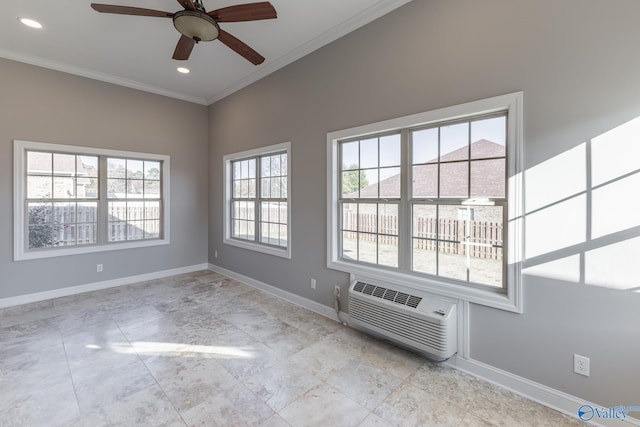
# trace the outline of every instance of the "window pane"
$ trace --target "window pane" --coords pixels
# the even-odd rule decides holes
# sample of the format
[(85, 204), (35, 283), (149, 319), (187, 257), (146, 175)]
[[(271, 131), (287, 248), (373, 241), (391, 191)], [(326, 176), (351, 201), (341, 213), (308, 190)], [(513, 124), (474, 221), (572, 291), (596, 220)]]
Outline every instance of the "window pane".
[(52, 187), (53, 182), (52, 177), (36, 176), (27, 176), (27, 198), (32, 199), (46, 199), (52, 197), (53, 185)]
[(288, 165), (287, 161), (288, 157), (286, 153), (280, 155), (281, 169), (281, 175), (284, 176), (288, 175)]
[(127, 224), (127, 240), (138, 240), (144, 238), (144, 221), (129, 221)]
[(378, 229), (380, 234), (384, 234), (396, 236), (399, 234), (398, 229), (398, 204), (378, 204)]
[(77, 176), (84, 177), (91, 177), (95, 178), (98, 177), (98, 169), (99, 161), (97, 156), (90, 156), (78, 155), (76, 160), (77, 166)]
[(55, 153), (53, 156), (53, 173), (56, 175), (75, 176), (76, 159), (76, 155), (62, 154)]
[(471, 197), (482, 197), (505, 198), (505, 159), (496, 159), (494, 160), (480, 160), (471, 162)]
[(380, 169), (380, 198), (400, 198), (401, 187), (400, 174), (400, 167), (394, 168), (386, 168)]
[(53, 222), (53, 206), (49, 203), (28, 203), (28, 225), (37, 225), (49, 223)]
[(76, 178), (76, 198), (98, 198), (98, 178)]
[(158, 220), (148, 220), (144, 222), (144, 229), (145, 235), (144, 233), (145, 238), (159, 238), (160, 236), (160, 221)]
[(469, 281), (498, 288), (502, 288), (502, 248), (498, 248), (496, 251), (500, 253), (500, 259), (483, 258), (471, 257), (469, 267)]
[(379, 198), (379, 184), (378, 186), (379, 178), (379, 169), (367, 169), (360, 172), (364, 175), (364, 181), (360, 176), (360, 187), (361, 185), (360, 196), (362, 198)]
[(481, 120), (471, 122), (471, 158), (480, 158), (503, 157), (506, 155), (506, 116), (499, 117)]
[(144, 205), (144, 213), (145, 219), (149, 220), (152, 219), (160, 219), (160, 202), (145, 202)]
[(468, 149), (469, 139), (469, 122), (462, 123), (448, 126), (442, 126), (440, 129), (441, 134), (440, 147), (440, 161), (451, 161), (468, 159), (469, 153)]
[(76, 228), (75, 224), (64, 224), (60, 226), (58, 234), (58, 238), (57, 245), (60, 246), (69, 246), (76, 245)]
[(392, 267), (398, 267), (398, 238), (390, 236), (380, 235), (379, 237), (378, 256), (379, 264), (382, 265)]
[(152, 180), (145, 180), (144, 183), (144, 198), (151, 198), (155, 199), (160, 198), (160, 181)]
[(369, 168), (376, 168), (379, 166), (378, 159), (378, 138), (369, 139), (360, 141), (360, 168), (364, 169)]
[(342, 221), (342, 228), (345, 230), (352, 230), (354, 231), (358, 229), (357, 218), (357, 204), (346, 203), (343, 204), (342, 213), (343, 220)]
[(126, 193), (127, 181), (124, 179), (107, 179), (107, 186), (108, 198), (126, 198)]
[(372, 233), (377, 233), (377, 204), (358, 204), (358, 231)]
[(413, 250), (412, 267), (413, 271), (435, 275), (437, 272), (436, 265), (437, 267), (437, 256), (436, 252), (437, 244), (434, 240), (417, 239), (413, 238)]
[(349, 169), (358, 169), (360, 164), (359, 159), (359, 145), (357, 141), (355, 142), (345, 143), (341, 144), (342, 166), (342, 170)]
[(252, 179), (256, 178), (256, 166), (257, 162), (256, 159), (251, 159), (247, 161), (248, 167), (248, 178)]
[(270, 177), (271, 175), (271, 169), (270, 164), (271, 166), (270, 158), (268, 157), (262, 157), (261, 160), (261, 171), (262, 177)]
[(288, 183), (288, 178), (285, 176), (279, 178), (279, 183), (281, 190), (281, 198), (285, 199), (288, 198), (288, 187), (287, 189)]
[(280, 176), (282, 170), (281, 166), (280, 157), (279, 155), (269, 156), (271, 164), (271, 170), (272, 176)]
[(127, 217), (127, 202), (109, 202), (108, 214), (109, 216), (108, 221), (126, 221)]
[(53, 178), (54, 188), (54, 198), (61, 199), (75, 198), (75, 178), (69, 177), (59, 177), (57, 176)]
[(123, 241), (127, 239), (127, 222), (110, 222), (108, 226), (108, 241)]
[(281, 198), (281, 193), (280, 182), (279, 178), (271, 178), (270, 181), (271, 193), (271, 197), (274, 198)]
[(77, 222), (82, 223), (97, 223), (97, 202), (92, 202), (94, 203), (88, 202), (90, 203), (78, 203), (76, 209), (76, 216)]
[(377, 235), (374, 234), (358, 233), (358, 260), (361, 261), (371, 263), (377, 263)]
[(55, 203), (53, 207), (53, 214), (54, 222), (60, 224), (67, 224), (76, 222), (76, 207), (75, 203)]
[(468, 162), (461, 162), (459, 163), (440, 163), (440, 197), (459, 197), (464, 198), (468, 197), (469, 192), (468, 185)]
[(147, 180), (160, 180), (161, 177), (160, 172), (161, 169), (160, 162), (154, 161), (144, 161), (144, 178)]
[(44, 224), (42, 225), (37, 225), (29, 226), (28, 247), (30, 249), (40, 248), (47, 247), (51, 247), (55, 245), (55, 240), (53, 234), (53, 225), (49, 224)]
[(127, 180), (127, 198), (139, 198), (143, 197), (144, 185), (144, 181), (136, 179), (134, 180)]
[(127, 202), (127, 221), (132, 222), (130, 221), (135, 221), (144, 220), (144, 202)]
[(357, 232), (346, 231), (342, 233), (342, 257), (348, 259), (357, 260)]
[[(428, 205), (414, 205), (413, 210), (412, 221), (413, 237), (421, 238), (436, 239), (438, 234), (437, 217), (437, 210), (436, 206)], [(435, 251), (435, 247), (431, 249)]]
[(399, 133), (395, 135), (386, 136), (380, 138), (380, 167), (391, 166), (400, 166), (401, 160), (401, 137)]
[(412, 157), (411, 161), (413, 164), (433, 162), (438, 162), (438, 128), (422, 130), (411, 132), (412, 142)]
[(27, 154), (27, 173), (32, 174), (47, 174), (47, 175), (52, 173), (52, 153), (46, 153), (28, 151)]
[(127, 179), (144, 179), (144, 162), (140, 160), (135, 160), (129, 159), (126, 161), (127, 171)]
[(438, 257), (438, 275), (441, 276), (466, 281), (467, 279), (467, 259), (464, 253), (465, 246), (459, 243), (445, 242), (439, 242), (438, 247), (439, 252)]
[(359, 198), (360, 194), (359, 190), (366, 186), (367, 180), (366, 176), (363, 171), (359, 170), (352, 170), (350, 171), (346, 171), (342, 173), (342, 197), (349, 198)]
[(438, 164), (427, 165), (413, 166), (412, 171), (413, 175), (412, 180), (412, 193), (414, 198), (436, 198), (438, 195)]
[(81, 245), (86, 244), (95, 244), (97, 241), (97, 228), (96, 224), (92, 223), (80, 223), (76, 225), (77, 240), (77, 244)]
[(107, 158), (107, 169), (109, 178), (126, 178), (126, 159)]

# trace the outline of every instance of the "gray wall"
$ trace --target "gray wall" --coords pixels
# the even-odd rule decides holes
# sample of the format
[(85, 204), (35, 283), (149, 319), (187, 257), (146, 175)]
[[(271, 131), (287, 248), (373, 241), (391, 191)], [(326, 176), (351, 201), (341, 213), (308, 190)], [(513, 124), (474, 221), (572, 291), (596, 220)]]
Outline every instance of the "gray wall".
[[(207, 108), (155, 95), (6, 60), (0, 60), (0, 298), (4, 298), (193, 265), (207, 262), (207, 241), (206, 236), (208, 208), (207, 155)], [(171, 156), (171, 244), (156, 247), (13, 262), (13, 139), (163, 154)], [(104, 264), (104, 272), (96, 273), (96, 263)]]
[[(628, 291), (640, 273), (630, 254), (640, 254), (640, 220), (625, 212), (624, 226), (604, 235), (594, 234), (591, 227), (605, 219), (613, 223), (628, 209), (639, 219), (637, 194), (618, 194), (619, 209), (608, 209), (602, 189), (595, 188), (591, 173), (601, 156), (591, 154), (592, 139), (640, 115), (640, 57), (638, 53), (640, 3), (634, 0), (601, 1), (597, 0), (417, 0), (209, 107), (210, 152), (210, 192), (209, 262), (330, 306), (333, 284), (347, 284), (347, 275), (326, 269), (326, 132), (337, 130), (520, 90), (525, 92), (525, 167), (527, 216), (524, 288), (525, 313), (520, 315), (475, 305), (471, 309), (471, 358), (602, 405), (640, 403), (640, 329), (640, 293)], [(287, 260), (223, 245), (222, 155), (284, 141), (292, 141), (293, 260)], [(590, 379), (572, 373), (573, 352), (592, 358)], [(621, 158), (628, 159), (638, 144), (637, 135), (618, 147)], [(310, 290), (309, 278), (318, 280), (318, 290)], [(548, 212), (555, 221), (544, 218)]]

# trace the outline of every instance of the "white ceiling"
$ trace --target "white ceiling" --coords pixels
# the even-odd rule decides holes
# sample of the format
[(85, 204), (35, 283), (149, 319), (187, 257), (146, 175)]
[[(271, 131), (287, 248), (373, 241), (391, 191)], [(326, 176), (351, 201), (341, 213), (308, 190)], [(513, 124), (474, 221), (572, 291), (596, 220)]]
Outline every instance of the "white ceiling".
[[(234, 92), (406, 3), (411, 0), (270, 0), (278, 14), (278, 19), (235, 23), (221, 23), (220, 27), (252, 47), (266, 58), (263, 64), (255, 66), (218, 41), (204, 42), (196, 45), (188, 61), (177, 61), (172, 59), (173, 52), (180, 35), (173, 26), (172, 19), (99, 13), (90, 8), (91, 0), (15, 0), (3, 2), (0, 24), (0, 56), (15, 60), (164, 95), (204, 105), (208, 105)], [(96, 3), (123, 5), (173, 12), (183, 9), (176, 0), (95, 0)], [(231, 5), (254, 2), (259, 0), (202, 0), (206, 10), (212, 10)], [(30, 29), (17, 21), (20, 16), (37, 20), (45, 27), (40, 30)], [(187, 66), (192, 72), (187, 75), (180, 74), (175, 70), (179, 66)]]

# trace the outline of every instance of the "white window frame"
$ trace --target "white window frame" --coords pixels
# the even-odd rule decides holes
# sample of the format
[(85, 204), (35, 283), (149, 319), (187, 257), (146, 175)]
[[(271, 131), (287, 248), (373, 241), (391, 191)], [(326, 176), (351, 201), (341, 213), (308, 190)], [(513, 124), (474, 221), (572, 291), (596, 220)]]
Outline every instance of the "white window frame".
[[(523, 312), (521, 265), (523, 258), (523, 187), (522, 182), (523, 162), (523, 91), (504, 95), (352, 128), (327, 133), (327, 268), (363, 276), (379, 278), (387, 282), (491, 307), (519, 313)], [(357, 138), (453, 120), (468, 118), (507, 110), (507, 142), (508, 193), (507, 232), (508, 240), (505, 244), (507, 261), (506, 286), (500, 289), (472, 286), (448, 282), (432, 276), (427, 277), (404, 270), (389, 269), (341, 259), (339, 251), (340, 239), (339, 180), (339, 141), (352, 138)], [(410, 172), (403, 179), (410, 180)], [(407, 159), (407, 154), (403, 153), (403, 158)]]
[[(149, 247), (170, 244), (170, 202), (169, 198), (170, 168), (170, 157), (165, 155), (134, 152), (38, 142), (14, 140), (14, 260), (18, 261), (93, 253), (107, 251)], [(79, 155), (92, 155), (144, 160), (155, 160), (163, 163), (161, 190), (162, 192), (161, 199), (163, 208), (161, 237), (152, 239), (128, 241), (108, 242), (100, 242), (96, 244), (75, 246), (66, 248), (60, 247), (32, 250), (26, 249), (25, 199), (26, 195), (26, 153), (31, 150)], [(107, 200), (100, 197), (98, 200), (99, 206), (98, 216), (100, 219), (102, 211), (106, 212), (106, 206)], [(98, 219), (98, 228), (103, 223)], [(105, 170), (100, 174), (107, 174)]]
[[(223, 218), (224, 234), (223, 243), (233, 246), (254, 251), (286, 258), (291, 260), (292, 232), (292, 206), (291, 201), (292, 197), (291, 186), (291, 142), (285, 142), (260, 148), (244, 151), (223, 156), (224, 186), (224, 207)], [(286, 248), (282, 248), (265, 244), (259, 242), (259, 235), (256, 235), (256, 242), (237, 239), (232, 238), (231, 229), (231, 217), (230, 213), (232, 194), (232, 162), (258, 156), (263, 156), (276, 153), (278, 152), (285, 152), (287, 156), (287, 244)], [(256, 222), (259, 222), (259, 217), (256, 217)], [(260, 176), (255, 176), (258, 181)]]

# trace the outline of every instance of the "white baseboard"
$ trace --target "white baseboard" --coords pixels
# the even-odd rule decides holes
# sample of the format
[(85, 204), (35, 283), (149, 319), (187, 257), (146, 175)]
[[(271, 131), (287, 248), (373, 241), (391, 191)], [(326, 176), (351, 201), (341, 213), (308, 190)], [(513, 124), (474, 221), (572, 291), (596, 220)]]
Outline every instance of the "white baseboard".
[[(577, 419), (577, 410), (583, 405), (589, 405), (594, 408), (602, 408), (602, 405), (595, 404), (584, 400), (577, 397), (546, 386), (478, 361), (455, 356), (447, 361), (446, 364), (514, 392), (536, 402), (573, 417)], [(594, 418), (584, 425), (608, 426), (621, 426), (621, 419)], [(640, 420), (626, 416), (623, 425), (640, 426)]]
[(341, 322), (348, 317), (348, 314), (341, 311), (339, 320), (333, 308), (316, 302), (257, 280), (213, 264), (209, 264), (209, 270), (222, 274), (228, 277), (239, 281), (245, 284), (258, 289), (289, 302), (310, 310), (333, 320)]
[(8, 307), (78, 294), (93, 291), (132, 284), (138, 282), (163, 278), (175, 275), (188, 273), (208, 269), (208, 264), (204, 263), (190, 266), (126, 277), (81, 285), (34, 293), (0, 299), (0, 308)]

